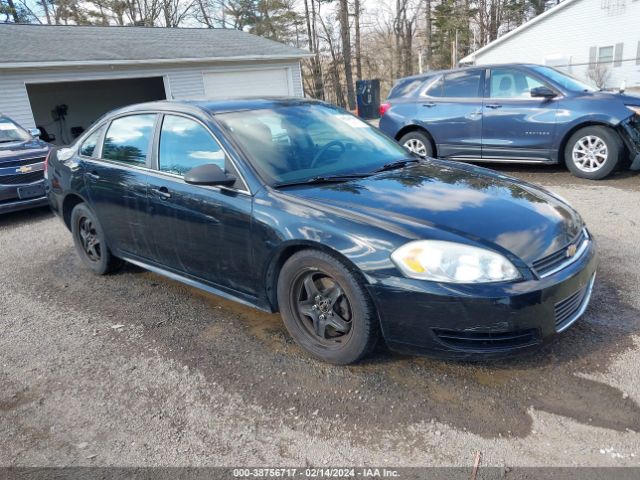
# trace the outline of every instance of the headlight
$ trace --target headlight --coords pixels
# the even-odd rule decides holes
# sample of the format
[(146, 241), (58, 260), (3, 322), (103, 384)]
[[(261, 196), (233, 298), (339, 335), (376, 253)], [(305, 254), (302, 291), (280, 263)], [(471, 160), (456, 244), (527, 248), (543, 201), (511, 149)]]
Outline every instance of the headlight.
[(627, 108), (635, 113), (635, 114), (640, 115), (640, 106), (636, 106), (626, 105)]
[(441, 241), (424, 240), (411, 242), (394, 251), (391, 256), (392, 260), (404, 275), (411, 278), (453, 283), (483, 283), (513, 280), (520, 278), (519, 272), (510, 261), (500, 254), (484, 249), (451, 242)]

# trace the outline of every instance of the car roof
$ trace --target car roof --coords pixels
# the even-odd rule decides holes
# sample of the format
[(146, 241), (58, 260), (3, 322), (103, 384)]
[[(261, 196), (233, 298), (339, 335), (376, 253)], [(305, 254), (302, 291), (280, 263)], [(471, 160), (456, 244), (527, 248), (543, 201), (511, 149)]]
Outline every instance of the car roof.
[(440, 74), (444, 74), (454, 72), (478, 69), (504, 68), (515, 67), (536, 67), (541, 65), (526, 63), (511, 63), (507, 64), (494, 64), (472, 65), (448, 69), (432, 70), (416, 75), (404, 77), (397, 80), (400, 81), (415, 79), (417, 80), (425, 78), (424, 79)]
[(150, 110), (156, 111), (160, 111), (190, 113), (200, 113), (204, 111), (214, 115), (216, 114), (251, 110), (275, 108), (299, 105), (325, 104), (324, 102), (310, 99), (291, 97), (264, 97), (262, 98), (242, 98), (219, 100), (165, 100), (135, 104), (112, 111), (107, 116), (111, 116)]

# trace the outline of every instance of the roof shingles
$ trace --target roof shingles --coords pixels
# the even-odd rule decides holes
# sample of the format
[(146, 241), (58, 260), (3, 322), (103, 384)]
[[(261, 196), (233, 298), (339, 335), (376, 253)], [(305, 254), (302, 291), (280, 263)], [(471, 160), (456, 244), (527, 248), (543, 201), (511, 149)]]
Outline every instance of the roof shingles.
[(0, 64), (19, 64), (81, 62), (113, 62), (120, 63), (144, 61), (167, 61), (228, 60), (242, 58), (299, 58), (307, 56), (308, 52), (267, 39), (232, 29), (216, 29), (74, 26), (0, 24)]

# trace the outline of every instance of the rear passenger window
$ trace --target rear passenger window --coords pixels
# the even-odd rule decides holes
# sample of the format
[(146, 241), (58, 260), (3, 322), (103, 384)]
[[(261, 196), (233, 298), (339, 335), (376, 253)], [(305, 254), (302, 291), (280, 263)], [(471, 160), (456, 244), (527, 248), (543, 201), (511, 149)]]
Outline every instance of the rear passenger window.
[(80, 155), (88, 157), (93, 157), (95, 152), (96, 147), (104, 128), (100, 127), (94, 132), (90, 135), (87, 138), (83, 143), (80, 149)]
[(143, 114), (139, 115), (132, 115), (116, 119), (110, 125), (105, 137), (102, 153), (102, 158), (115, 161), (136, 165), (145, 165), (156, 118), (156, 114)]
[(430, 79), (427, 83), (424, 93), (426, 96), (433, 97), (443, 97), (443, 88), (444, 84), (443, 77), (441, 76), (439, 77)]
[(396, 84), (392, 89), (387, 98), (394, 98), (403, 97), (408, 95), (415, 91), (421, 84), (425, 82), (425, 78), (414, 79), (401, 81)]
[(444, 97), (463, 98), (472, 98), (480, 96), (481, 71), (477, 70), (472, 71), (465, 71), (453, 72), (445, 75), (444, 82)]

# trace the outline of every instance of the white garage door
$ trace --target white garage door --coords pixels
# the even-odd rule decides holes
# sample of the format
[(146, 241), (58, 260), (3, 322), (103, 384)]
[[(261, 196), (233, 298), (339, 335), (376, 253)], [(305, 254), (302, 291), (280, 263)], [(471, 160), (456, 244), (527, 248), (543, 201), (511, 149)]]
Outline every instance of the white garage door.
[(204, 74), (204, 89), (206, 97), (215, 99), (239, 97), (280, 96), (290, 96), (294, 94), (291, 90), (289, 72), (287, 68), (236, 71), (212, 72)]

